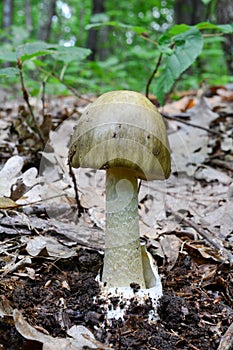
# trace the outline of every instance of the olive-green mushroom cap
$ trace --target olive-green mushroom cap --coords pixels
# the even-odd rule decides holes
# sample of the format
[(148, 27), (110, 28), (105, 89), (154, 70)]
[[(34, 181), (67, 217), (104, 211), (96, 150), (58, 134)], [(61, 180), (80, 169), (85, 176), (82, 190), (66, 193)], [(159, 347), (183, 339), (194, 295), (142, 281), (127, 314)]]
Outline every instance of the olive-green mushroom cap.
[(134, 170), (137, 177), (146, 180), (164, 179), (169, 177), (171, 164), (170, 157), (170, 152), (166, 129), (164, 122), (160, 114), (156, 108), (146, 97), (139, 93), (125, 90), (107, 92), (101, 96), (86, 109), (78, 121), (71, 142), (69, 152), (69, 161), (72, 166), (77, 168), (81, 167), (85, 168), (104, 169), (116, 167)]

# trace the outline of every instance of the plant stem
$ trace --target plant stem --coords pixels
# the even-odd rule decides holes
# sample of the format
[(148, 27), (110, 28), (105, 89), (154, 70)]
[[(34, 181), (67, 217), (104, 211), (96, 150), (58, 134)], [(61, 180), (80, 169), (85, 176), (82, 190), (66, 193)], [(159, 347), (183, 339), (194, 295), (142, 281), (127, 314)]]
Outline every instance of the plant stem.
[(80, 201), (78, 192), (78, 188), (75, 175), (74, 174), (73, 170), (69, 161), (68, 160), (69, 171), (69, 175), (70, 175), (73, 182), (75, 192), (75, 196), (77, 205), (78, 214), (78, 218), (80, 218), (82, 213), (84, 212), (84, 210), (83, 206), (82, 206)]
[(161, 62), (163, 54), (161, 52), (158, 59), (158, 60), (154, 69), (151, 75), (148, 80), (146, 87), (146, 93), (145, 95), (148, 99), (149, 94), (149, 90), (150, 86), (155, 74), (156, 74)]
[(105, 254), (102, 281), (107, 283), (107, 287), (129, 287), (132, 282), (139, 284), (141, 288), (145, 288), (145, 283), (143, 274), (142, 257), (140, 242), (138, 208), (138, 198), (137, 179), (134, 172), (121, 168), (113, 168), (106, 171), (106, 222), (105, 245)]
[(18, 59), (17, 62), (17, 66), (19, 70), (20, 80), (21, 84), (21, 88), (23, 95), (24, 99), (26, 103), (32, 118), (33, 122), (33, 126), (36, 131), (38, 135), (42, 145), (45, 146), (45, 144), (43, 136), (39, 127), (37, 124), (36, 118), (34, 114), (33, 109), (29, 101), (29, 95), (25, 86), (24, 82), (23, 69), (22, 70), (23, 65), (20, 59)]

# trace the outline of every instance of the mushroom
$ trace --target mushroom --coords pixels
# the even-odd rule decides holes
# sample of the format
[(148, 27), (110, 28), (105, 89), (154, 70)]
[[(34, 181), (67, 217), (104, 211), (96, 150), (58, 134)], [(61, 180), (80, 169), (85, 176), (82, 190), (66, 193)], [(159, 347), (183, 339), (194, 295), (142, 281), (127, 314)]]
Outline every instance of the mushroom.
[(146, 97), (139, 93), (125, 90), (106, 92), (86, 109), (78, 121), (71, 142), (69, 152), (69, 162), (74, 167), (101, 169), (106, 169), (106, 213), (105, 250), (102, 281), (108, 288), (115, 287), (129, 287), (136, 284), (144, 289), (150, 287), (146, 268), (148, 261), (143, 263), (143, 251), (140, 244), (138, 205), (138, 179), (149, 181), (158, 179), (160, 180), (168, 178), (170, 174), (170, 153), (166, 129), (162, 118), (156, 108)]

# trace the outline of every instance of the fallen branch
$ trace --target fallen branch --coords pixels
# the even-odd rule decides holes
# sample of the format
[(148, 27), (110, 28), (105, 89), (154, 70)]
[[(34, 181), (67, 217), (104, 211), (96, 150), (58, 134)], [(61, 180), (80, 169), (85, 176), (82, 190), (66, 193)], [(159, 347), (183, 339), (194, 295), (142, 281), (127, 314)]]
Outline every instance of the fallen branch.
[(233, 264), (233, 257), (232, 253), (225, 248), (224, 248), (222, 244), (218, 242), (218, 240), (214, 235), (213, 233), (210, 233), (206, 231), (197, 225), (197, 224), (183, 216), (183, 215), (170, 209), (172, 214), (174, 215), (174, 217), (180, 221), (182, 221), (186, 224), (193, 228), (207, 241), (214, 247), (219, 251), (219, 253), (226, 256), (230, 263), (231, 264)]
[(75, 176), (73, 170), (69, 161), (68, 160), (69, 171), (69, 175), (70, 175), (73, 182), (75, 194), (76, 201), (77, 205), (78, 213), (78, 218), (80, 218), (82, 213), (84, 212), (84, 210), (83, 206), (82, 206), (80, 201), (78, 192), (78, 188)]
[(94, 101), (89, 98), (83, 96), (77, 93), (77, 92), (74, 88), (67, 84), (58, 76), (54, 73), (52, 71), (51, 76), (57, 80), (67, 88), (72, 94), (78, 98), (82, 99), (90, 103), (91, 103)]
[(45, 117), (45, 81), (43, 81), (42, 84), (42, 94), (41, 98), (42, 104), (42, 110), (43, 120)]
[(211, 130), (202, 126), (198, 125), (185, 121), (177, 116), (170, 116), (166, 114), (162, 113), (161, 114), (162, 116), (167, 119), (176, 121), (184, 124), (188, 126), (194, 127), (205, 131), (212, 134), (220, 136), (222, 135), (221, 133), (213, 130)]
[(181, 341), (185, 342), (194, 350), (199, 350), (199, 349), (190, 343), (187, 339), (180, 335), (176, 332), (174, 330), (170, 330), (173, 332), (171, 333), (178, 337)]
[(210, 161), (212, 164), (227, 170), (233, 172), (233, 164), (230, 162), (223, 161), (219, 159), (213, 159), (211, 160), (210, 158)]
[[(54, 218), (42, 219), (35, 216), (31, 216), (27, 221), (27, 217), (21, 213), (20, 215), (14, 215), (2, 217), (0, 221), (0, 236), (3, 231), (5, 235), (14, 236), (18, 234), (23, 235), (28, 235), (34, 232), (41, 233), (43, 230), (43, 234), (50, 236), (51, 232), (64, 237), (76, 243), (80, 246), (96, 251), (104, 251), (104, 231), (97, 227), (90, 227), (81, 223), (75, 225), (72, 223), (66, 223)], [(13, 243), (8, 250), (12, 253), (20, 247)], [(3, 247), (6, 242), (9, 242), (9, 240), (2, 242), (0, 242), (0, 246)]]
[(225, 333), (222, 337), (218, 348), (216, 349), (219, 350), (228, 350), (232, 349), (233, 345), (233, 323), (231, 323), (231, 324)]

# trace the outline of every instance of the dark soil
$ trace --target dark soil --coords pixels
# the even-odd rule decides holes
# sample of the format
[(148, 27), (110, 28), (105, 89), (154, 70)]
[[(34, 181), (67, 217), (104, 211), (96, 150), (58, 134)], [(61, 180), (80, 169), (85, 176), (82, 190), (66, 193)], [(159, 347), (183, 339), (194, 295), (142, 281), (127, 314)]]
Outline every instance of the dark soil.
[[(42, 327), (52, 336), (66, 337), (66, 330), (73, 325), (83, 325), (92, 331), (98, 341), (106, 344), (114, 349), (143, 350), (149, 349), (168, 350), (178, 349), (197, 350), (213, 350), (218, 348), (221, 336), (226, 331), (233, 319), (232, 296), (230, 286), (231, 273), (229, 266), (211, 262), (213, 274), (207, 278), (204, 273), (204, 266), (207, 266), (206, 262), (198, 261), (196, 257), (181, 254), (172, 270), (168, 271), (165, 265), (160, 267), (160, 273), (164, 289), (164, 295), (159, 304), (159, 321), (155, 323), (149, 323), (143, 309), (132, 304), (124, 320), (113, 320), (112, 324), (106, 321), (102, 306), (94, 303), (92, 298), (98, 294), (99, 287), (95, 278), (102, 264), (102, 257), (95, 251), (79, 249), (76, 257), (65, 260), (51, 261), (39, 258), (32, 262), (37, 275), (35, 280), (12, 273), (0, 279), (0, 296), (9, 300), (11, 307), (20, 310), (25, 318), (32, 326)], [(11, 350), (42, 349), (42, 344), (26, 340), (18, 333), (11, 318), (1, 317), (0, 322), (0, 349)]]

